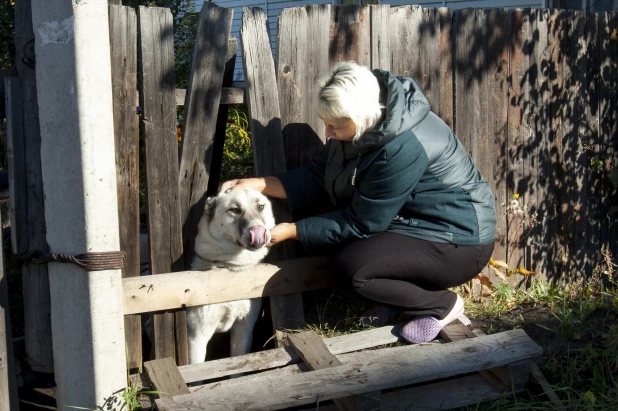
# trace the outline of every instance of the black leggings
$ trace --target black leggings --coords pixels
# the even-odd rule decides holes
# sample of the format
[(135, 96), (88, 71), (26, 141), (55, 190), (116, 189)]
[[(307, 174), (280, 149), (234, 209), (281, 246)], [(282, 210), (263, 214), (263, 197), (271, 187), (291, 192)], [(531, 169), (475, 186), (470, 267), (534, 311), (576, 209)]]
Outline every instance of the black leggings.
[(426, 241), (395, 233), (383, 232), (347, 245), (331, 257), (329, 268), (330, 275), (337, 279), (342, 291), (355, 297), (395, 308), (413, 316), (428, 315), (443, 319), (455, 305), (456, 295), (445, 288), (459, 286), (470, 280), (483, 270), (492, 254), (494, 243), (475, 246), (464, 246)]

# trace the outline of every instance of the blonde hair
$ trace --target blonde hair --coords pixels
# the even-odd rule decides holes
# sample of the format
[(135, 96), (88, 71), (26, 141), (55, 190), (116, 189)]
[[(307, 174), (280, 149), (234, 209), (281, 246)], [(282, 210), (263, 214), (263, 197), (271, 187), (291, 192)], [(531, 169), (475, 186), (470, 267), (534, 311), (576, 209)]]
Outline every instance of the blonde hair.
[(364, 132), (375, 127), (381, 119), (383, 107), (380, 103), (380, 87), (377, 79), (368, 68), (350, 61), (337, 63), (325, 74), (318, 78), (314, 92), (314, 106), (319, 118), (348, 119), (353, 121), (356, 127), (356, 133), (352, 141), (357, 142)]

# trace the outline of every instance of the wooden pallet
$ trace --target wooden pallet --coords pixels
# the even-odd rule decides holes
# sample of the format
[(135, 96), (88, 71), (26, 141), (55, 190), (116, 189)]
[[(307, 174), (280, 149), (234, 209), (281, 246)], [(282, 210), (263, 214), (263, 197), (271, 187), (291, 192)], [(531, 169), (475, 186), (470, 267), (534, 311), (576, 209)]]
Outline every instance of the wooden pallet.
[[(334, 405), (320, 405), (320, 410), (431, 409), (449, 409), (495, 399), (523, 390), (529, 378), (531, 361), (540, 358), (543, 349), (529, 338), (523, 330), (514, 330), (491, 335), (477, 336), (460, 323), (448, 325), (441, 333), (441, 339), (427, 344), (391, 346), (398, 341), (398, 326), (390, 326), (322, 340), (314, 332), (308, 331), (288, 335), (290, 346), (193, 365), (177, 367), (171, 358), (144, 363), (147, 375), (156, 390), (165, 393), (155, 402), (159, 410), (274, 410), (307, 405), (311, 409), (328, 400), (334, 400)], [(391, 345), (387, 348), (369, 349), (385, 345)], [(221, 379), (234, 374), (237, 378)]]

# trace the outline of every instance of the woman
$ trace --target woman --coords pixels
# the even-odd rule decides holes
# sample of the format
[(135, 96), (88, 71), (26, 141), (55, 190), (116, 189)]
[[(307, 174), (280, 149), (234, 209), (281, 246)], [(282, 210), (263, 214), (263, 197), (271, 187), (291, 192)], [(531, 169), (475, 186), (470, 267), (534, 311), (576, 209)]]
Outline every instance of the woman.
[(314, 99), (315, 110), (324, 122), (327, 142), (321, 151), (309, 164), (277, 176), (227, 181), (222, 189), (253, 188), (269, 196), (287, 200), (292, 213), (305, 215), (326, 203), (333, 211), (276, 226), (271, 230), (272, 244), (295, 238), (308, 248), (327, 247), (334, 251), (329, 272), (347, 286), (357, 296), (408, 314), (413, 317), (400, 331), (401, 337), (412, 344), (434, 340), (443, 326), (463, 315), (463, 300), (447, 288), (460, 285), (474, 278), (489, 261), (496, 236), (496, 220), (494, 198), (490, 188), (451, 129), (431, 110), (427, 100), (413, 80), (348, 62), (337, 64), (317, 81)]

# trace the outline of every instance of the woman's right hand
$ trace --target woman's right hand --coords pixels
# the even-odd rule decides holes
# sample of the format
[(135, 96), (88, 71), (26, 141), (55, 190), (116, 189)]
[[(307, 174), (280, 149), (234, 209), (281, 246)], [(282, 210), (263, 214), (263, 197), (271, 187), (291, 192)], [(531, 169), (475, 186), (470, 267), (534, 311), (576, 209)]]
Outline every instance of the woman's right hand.
[(236, 189), (249, 188), (260, 192), (264, 191), (265, 183), (263, 178), (247, 178), (245, 179), (235, 179), (224, 182), (222, 185), (221, 191), (225, 192), (229, 192)]

